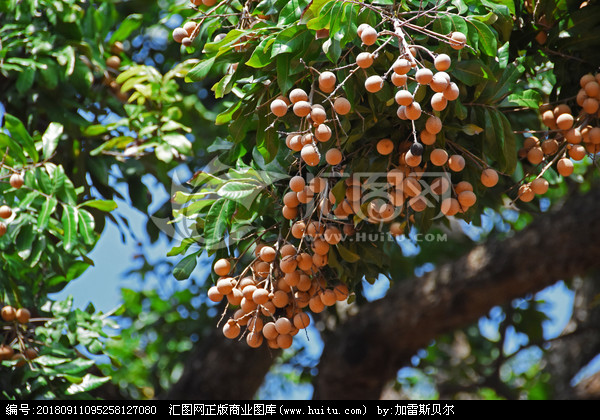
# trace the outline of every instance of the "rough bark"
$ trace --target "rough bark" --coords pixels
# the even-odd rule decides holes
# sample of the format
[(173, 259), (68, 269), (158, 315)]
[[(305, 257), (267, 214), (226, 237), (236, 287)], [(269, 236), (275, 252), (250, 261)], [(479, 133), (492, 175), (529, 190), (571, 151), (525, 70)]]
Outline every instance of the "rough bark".
[(545, 370), (551, 373), (551, 381), (553, 388), (553, 399), (565, 400), (570, 399), (577, 399), (600, 398), (600, 388), (598, 384), (598, 377), (588, 378), (573, 388), (571, 381), (578, 372), (588, 364), (590, 360), (600, 353), (600, 307), (597, 303), (600, 293), (600, 272), (596, 272), (584, 280), (580, 277), (574, 280), (575, 297), (573, 307), (573, 314), (570, 321), (559, 338), (552, 340), (551, 345), (547, 352), (545, 358), (547, 365)]
[(162, 399), (193, 400), (248, 400), (252, 399), (262, 383), (265, 376), (278, 355), (278, 351), (270, 349), (263, 345), (258, 349), (250, 348), (243, 339), (241, 341), (226, 339), (220, 329), (215, 328), (210, 331), (209, 335), (198, 344), (187, 359), (183, 375), (177, 383), (164, 395)]
[(458, 260), (441, 266), (424, 277), (400, 282), (389, 290), (384, 298), (363, 306), (357, 314), (348, 320), (326, 339), (318, 376), (315, 382), (315, 399), (378, 399), (386, 383), (394, 379), (397, 371), (408, 363), (414, 354), (438, 336), (473, 322), (496, 306), (537, 291), (562, 279), (568, 279), (600, 266), (600, 219), (598, 215), (600, 200), (600, 188), (596, 187), (585, 195), (571, 197), (561, 209), (540, 217), (527, 227), (510, 238), (502, 241), (490, 241), (476, 248)]

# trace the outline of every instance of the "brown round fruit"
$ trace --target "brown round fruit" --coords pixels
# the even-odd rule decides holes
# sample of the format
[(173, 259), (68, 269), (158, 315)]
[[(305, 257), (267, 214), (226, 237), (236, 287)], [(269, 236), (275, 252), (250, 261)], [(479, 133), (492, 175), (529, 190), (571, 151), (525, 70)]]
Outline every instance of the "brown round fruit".
[(437, 71), (444, 71), (448, 70), (451, 64), (451, 58), (446, 54), (440, 54), (435, 58), (434, 63), (434, 65)]
[(383, 86), (383, 80), (380, 76), (376, 75), (375, 75), (368, 77), (365, 82), (365, 88), (368, 92), (373, 93), (375, 93), (381, 90)]
[(378, 35), (377, 31), (373, 28), (369, 26), (363, 29), (360, 36), (362, 42), (366, 45), (373, 45), (377, 40)]
[(334, 90), (336, 83), (336, 77), (334, 73), (329, 71), (325, 71), (320, 74), (318, 79), (319, 83), (319, 89), (326, 93), (330, 93)]
[(349, 113), (351, 109), (351, 105), (349, 101), (345, 98), (342, 97), (338, 98), (334, 101), (334, 109), (337, 114), (341, 115), (345, 115)]
[(12, 210), (9, 206), (5, 205), (1, 206), (0, 207), (0, 218), (7, 219), (11, 217), (12, 215)]
[(17, 312), (15, 308), (11, 306), (7, 305), (2, 308), (1, 312), (1, 316), (4, 321), (10, 322), (15, 320), (17, 316)]
[(229, 274), (231, 268), (231, 264), (230, 263), (227, 259), (223, 258), (215, 262), (214, 269), (215, 274), (219, 276), (225, 276)]
[(450, 45), (453, 49), (458, 50), (462, 49), (466, 45), (466, 41), (467, 39), (466, 35), (460, 32), (452, 32), (450, 36), (451, 40), (450, 41)]
[(498, 174), (495, 170), (491, 168), (486, 168), (488, 169), (483, 170), (481, 176), (481, 181), (483, 185), (489, 188), (494, 187), (498, 182), (499, 178)]
[(287, 105), (283, 100), (279, 99), (276, 99), (271, 103), (270, 108), (274, 115), (278, 117), (282, 117), (286, 115), (287, 111), (288, 110)]
[(22, 187), (24, 183), (24, 176), (18, 173), (14, 173), (10, 178), (9, 182), (11, 186), (12, 187), (18, 189)]

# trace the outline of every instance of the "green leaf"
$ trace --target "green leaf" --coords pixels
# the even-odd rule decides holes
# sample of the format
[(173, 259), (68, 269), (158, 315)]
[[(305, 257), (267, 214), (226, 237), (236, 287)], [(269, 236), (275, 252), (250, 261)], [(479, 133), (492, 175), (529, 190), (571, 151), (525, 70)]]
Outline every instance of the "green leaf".
[(477, 60), (464, 60), (457, 63), (452, 74), (457, 79), (465, 84), (469, 86), (473, 86), (486, 81), (488, 75), (485, 72), (481, 62)]
[(114, 210), (118, 207), (117, 203), (113, 200), (103, 200), (95, 199), (93, 200), (89, 200), (82, 203), (77, 207), (81, 207), (85, 206), (94, 208), (98, 209), (102, 211), (109, 212)]
[(32, 86), (35, 80), (36, 71), (35, 67), (27, 67), (21, 72), (20, 72), (15, 85), (16, 85), (17, 91), (21, 94), (25, 94)]
[(224, 184), (216, 193), (220, 196), (235, 201), (248, 196), (256, 192), (259, 186), (255, 184), (244, 182), (231, 181)]
[(230, 222), (231, 217), (235, 211), (236, 203), (225, 198), (222, 198), (215, 201), (211, 207), (205, 219), (204, 235), (205, 245), (210, 256), (215, 251), (217, 246), (224, 241), (225, 233)]
[(477, 37), (478, 41), (478, 45), (479, 49), (487, 55), (494, 58), (497, 54), (497, 38), (492, 29), (487, 25), (471, 17), (466, 21), (471, 25), (469, 28), (469, 33)]
[(194, 253), (185, 257), (180, 261), (176, 265), (173, 270), (173, 276), (178, 280), (184, 280), (188, 279), (197, 265), (197, 261), (198, 253)]
[(540, 104), (542, 103), (542, 98), (539, 92), (530, 89), (522, 92), (510, 94), (507, 99), (510, 104), (514, 104), (525, 107), (534, 109), (538, 109)]
[(95, 227), (95, 222), (93, 216), (87, 211), (83, 209), (78, 209), (78, 223), (79, 231), (82, 237), (85, 244), (89, 245), (93, 245), (96, 240), (96, 235), (94, 231)]
[(59, 141), (59, 138), (63, 132), (64, 128), (62, 124), (54, 122), (51, 122), (42, 137), (42, 143), (43, 157), (45, 160), (50, 158), (56, 149)]
[(78, 221), (76, 208), (65, 204), (63, 204), (63, 215), (61, 221), (63, 225), (64, 232), (63, 237), (63, 245), (65, 250), (69, 251), (73, 248), (77, 241), (77, 221)]
[(336, 246), (336, 247), (341, 257), (346, 261), (352, 263), (354, 263), (360, 260), (360, 256), (357, 254), (351, 251), (340, 243), (339, 242)]
[(24, 126), (19, 119), (9, 114), (5, 114), (5, 128), (7, 128), (10, 133), (12, 138), (20, 143), (26, 153), (36, 162), (39, 160), (39, 156), (32, 138), (29, 134)]
[(74, 383), (68, 387), (65, 393), (68, 395), (74, 395), (78, 393), (86, 392), (94, 389), (110, 381), (111, 377), (99, 377), (91, 374), (87, 374), (82, 378), (77, 378), (80, 380), (76, 380), (76, 383)]
[(51, 214), (54, 212), (57, 205), (57, 199), (54, 197), (48, 197), (42, 206), (39, 213), (37, 221), (37, 229), (42, 232), (47, 227)]
[(201, 61), (191, 70), (186, 74), (185, 79), (186, 82), (194, 82), (203, 80), (209, 73), (211, 69), (215, 62), (216, 56), (214, 56), (207, 59)]
[(121, 23), (116, 31), (114, 31), (109, 41), (109, 44), (113, 44), (117, 41), (122, 41), (129, 37), (132, 32), (139, 28), (142, 23), (143, 19), (143, 14), (131, 14), (124, 19)]
[(266, 66), (272, 62), (271, 55), (271, 47), (275, 40), (274, 34), (263, 39), (255, 49), (253, 53), (246, 63), (246, 65), (256, 68), (261, 68)]

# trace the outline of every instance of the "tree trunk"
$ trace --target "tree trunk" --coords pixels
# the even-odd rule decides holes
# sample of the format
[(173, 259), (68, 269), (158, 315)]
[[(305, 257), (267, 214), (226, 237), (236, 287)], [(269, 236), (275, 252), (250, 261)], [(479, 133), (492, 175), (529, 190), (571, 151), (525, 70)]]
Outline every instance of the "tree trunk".
[(490, 241), (475, 248), (459, 260), (441, 266), (424, 277), (399, 282), (389, 290), (385, 298), (363, 305), (357, 314), (338, 327), (326, 340), (315, 385), (314, 399), (378, 399), (386, 383), (394, 379), (398, 370), (409, 363), (411, 357), (438, 336), (474, 322), (493, 307), (540, 290), (562, 279), (568, 279), (600, 266), (600, 218), (598, 214), (600, 199), (600, 188), (596, 187), (585, 195), (571, 197), (562, 208), (550, 214), (542, 215), (527, 227), (510, 238), (502, 241)]
[(191, 400), (248, 400), (252, 399), (262, 383), (272, 364), (278, 355), (280, 351), (270, 349), (264, 345), (257, 349), (249, 348), (244, 339), (240, 341), (225, 338), (220, 329), (215, 327), (196, 346), (187, 359), (183, 374), (179, 381), (163, 397), (164, 399)]

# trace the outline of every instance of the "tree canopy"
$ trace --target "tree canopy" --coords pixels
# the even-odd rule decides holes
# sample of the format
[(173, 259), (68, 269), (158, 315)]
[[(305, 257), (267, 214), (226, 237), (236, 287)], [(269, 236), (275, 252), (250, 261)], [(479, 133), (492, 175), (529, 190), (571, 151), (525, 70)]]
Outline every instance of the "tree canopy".
[[(185, 398), (269, 397), (269, 381), (314, 385), (314, 398), (380, 398), (383, 392), (412, 396), (425, 385), (434, 398), (592, 398), (598, 392), (571, 386), (571, 380), (600, 350), (600, 342), (587, 334), (598, 329), (596, 262), (597, 154), (600, 150), (600, 33), (600, 7), (596, 2), (499, 0), (493, 1), (215, 0), (164, 2), (13, 0), (0, 5), (0, 125), (0, 290), (1, 308), (0, 387), (3, 398)], [(122, 290), (122, 305), (110, 313), (51, 298), (95, 264), (89, 256), (109, 222), (130, 235), (130, 222), (116, 205), (123, 199), (146, 215), (146, 242), (167, 236), (172, 247), (159, 263), (142, 254), (128, 275), (143, 279), (163, 266), (180, 285), (168, 297), (150, 288)], [(570, 330), (555, 340), (543, 334), (547, 314), (536, 292), (561, 280), (576, 293)], [(146, 187), (145, 176), (172, 196), (152, 215), (148, 209), (156, 190)], [(318, 332), (324, 343), (322, 357), (309, 356), (306, 329)], [(388, 281), (390, 286), (384, 298), (370, 302), (364, 285)], [(487, 336), (480, 324), (486, 319), (495, 323), (496, 337)], [(524, 339), (517, 350), (506, 349), (515, 333)], [(191, 176), (181, 182), (174, 173), (183, 166)], [(409, 376), (397, 376), (402, 367), (411, 367)]]

